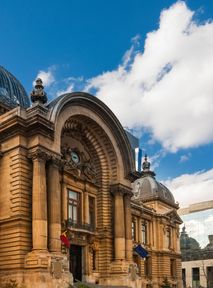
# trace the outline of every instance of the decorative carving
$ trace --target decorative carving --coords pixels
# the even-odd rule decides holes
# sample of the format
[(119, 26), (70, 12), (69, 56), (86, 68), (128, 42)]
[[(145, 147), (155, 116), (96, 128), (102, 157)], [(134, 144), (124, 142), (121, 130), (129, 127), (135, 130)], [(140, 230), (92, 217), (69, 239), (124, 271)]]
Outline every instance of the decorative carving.
[(47, 96), (45, 90), (44, 92), (44, 88), (42, 80), (39, 77), (36, 81), (36, 83), (35, 87), (31, 93), (30, 96), (31, 94), (31, 100), (34, 104), (34, 102), (39, 102), (43, 104), (45, 104), (47, 101)]
[(78, 148), (71, 148), (66, 145), (64, 146), (63, 146), (61, 150), (62, 152), (62, 157), (64, 160), (64, 169), (67, 170), (75, 175), (84, 179), (86, 179), (94, 183), (96, 182), (97, 173), (95, 167), (94, 163), (92, 161), (90, 157), (88, 160), (84, 152), (80, 152)]
[(137, 264), (135, 263), (131, 264), (129, 266), (129, 271), (130, 277), (132, 281), (136, 281), (136, 280), (138, 277), (139, 270)]
[(62, 159), (54, 155), (52, 156), (51, 157), (51, 161), (52, 165), (56, 166), (57, 168), (62, 169), (64, 165), (64, 163)]
[(95, 181), (97, 176), (97, 173), (94, 165), (91, 160), (90, 158), (89, 160), (82, 164), (82, 171), (85, 177), (91, 181)]
[(111, 185), (111, 193), (114, 194), (119, 194), (119, 193), (123, 195), (128, 195), (132, 196), (133, 195), (132, 190), (131, 188), (123, 185), (119, 183), (120, 184), (115, 184)]
[(31, 152), (28, 154), (28, 158), (33, 159), (31, 160), (39, 159), (45, 161), (49, 160), (51, 159), (51, 155), (45, 151), (39, 148), (37, 149), (36, 150)]
[(145, 155), (143, 164), (142, 165), (143, 170), (145, 171), (149, 171), (150, 169), (150, 162), (148, 162), (147, 157), (147, 155)]
[(55, 260), (51, 262), (51, 271), (54, 278), (59, 279), (62, 277), (63, 268), (63, 264), (61, 260), (62, 259), (53, 259)]
[(90, 253), (92, 253), (94, 251), (98, 251), (99, 249), (99, 243), (96, 241), (91, 244), (89, 246)]

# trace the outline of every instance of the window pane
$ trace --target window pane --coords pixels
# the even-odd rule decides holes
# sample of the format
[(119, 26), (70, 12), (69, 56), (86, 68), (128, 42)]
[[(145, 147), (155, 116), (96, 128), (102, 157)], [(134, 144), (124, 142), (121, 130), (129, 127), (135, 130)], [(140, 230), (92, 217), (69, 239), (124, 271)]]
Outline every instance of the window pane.
[(69, 198), (72, 199), (77, 200), (78, 193), (77, 193), (73, 191), (70, 191), (69, 189)]
[(195, 288), (199, 287), (200, 283), (200, 273), (199, 268), (195, 267), (197, 268), (192, 268), (192, 287)]
[(67, 217), (72, 219), (73, 218), (72, 215), (72, 207), (73, 206), (69, 205), (68, 215), (69, 216)]
[(132, 240), (136, 241), (136, 225), (135, 221), (132, 221)]
[(81, 196), (80, 198), (81, 194), (80, 193), (69, 190), (68, 191), (68, 198), (69, 196), (68, 203), (68, 218), (77, 224), (77, 223), (81, 223), (81, 210), (80, 212), (81, 206)]
[(148, 224), (144, 223), (142, 225), (142, 243), (147, 244), (147, 225)]
[(77, 222), (77, 207), (73, 206), (72, 208), (73, 210), (73, 221)]

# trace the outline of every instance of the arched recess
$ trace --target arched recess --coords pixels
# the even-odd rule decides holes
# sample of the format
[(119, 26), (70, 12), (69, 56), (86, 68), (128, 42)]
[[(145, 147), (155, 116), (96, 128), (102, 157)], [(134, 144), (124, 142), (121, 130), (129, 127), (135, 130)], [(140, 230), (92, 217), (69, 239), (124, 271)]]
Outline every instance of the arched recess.
[(73, 144), (76, 140), (76, 145), (88, 152), (90, 160), (92, 158), (97, 170), (97, 179), (99, 183), (99, 189), (97, 198), (98, 226), (101, 247), (99, 257), (100, 263), (99, 270), (104, 273), (110, 269), (110, 264), (114, 257), (113, 252), (114, 242), (113, 235), (112, 204), (113, 206), (112, 196), (110, 192), (110, 185), (119, 183), (131, 189), (131, 184), (130, 179), (134, 170), (134, 162), (132, 150), (126, 134), (119, 121), (107, 106), (94, 96), (84, 93), (77, 93), (65, 94), (56, 99), (48, 105), (49, 111), (49, 120), (53, 122), (55, 126), (54, 144), (50, 149), (60, 154), (62, 145), (66, 143), (65, 137), (71, 137)]
[(70, 93), (62, 95), (54, 100), (48, 104), (49, 112), (49, 120), (55, 124), (55, 138), (53, 146), (53, 150), (60, 153), (60, 149), (61, 145), (60, 140), (60, 136), (65, 122), (71, 117), (77, 115), (83, 115), (94, 121), (107, 135), (115, 152), (117, 159), (117, 168), (119, 172), (117, 182), (125, 182), (122, 184), (128, 183), (124, 180), (130, 178), (135, 169), (133, 155), (130, 144), (127, 137), (125, 132), (122, 126), (116, 117), (108, 107), (101, 101), (97, 98), (87, 93), (79, 92), (75, 93)]
[(115, 152), (106, 133), (92, 120), (85, 116), (81, 115), (75, 115), (67, 119), (62, 129), (61, 138), (61, 143), (63, 148), (63, 144), (70, 146), (75, 150), (78, 149), (79, 153), (84, 153), (86, 161), (91, 161), (91, 163), (95, 168), (96, 175), (95, 184), (97, 184), (99, 188), (99, 192), (97, 196), (98, 218), (97, 224), (99, 229), (102, 227), (108, 227), (110, 230), (111, 224), (111, 202), (111, 196), (109, 192), (110, 188), (109, 186), (111, 182), (116, 182), (118, 177), (119, 172), (117, 168), (116, 157)]

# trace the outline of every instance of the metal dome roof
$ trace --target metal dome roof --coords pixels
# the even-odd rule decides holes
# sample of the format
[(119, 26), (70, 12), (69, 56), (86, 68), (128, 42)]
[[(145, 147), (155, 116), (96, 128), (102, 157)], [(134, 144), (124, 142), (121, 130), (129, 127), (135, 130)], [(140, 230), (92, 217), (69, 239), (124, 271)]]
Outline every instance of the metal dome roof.
[(2, 102), (12, 107), (19, 105), (25, 108), (29, 107), (30, 105), (30, 101), (28, 96), (24, 88), (18, 80), (9, 72), (4, 68), (0, 65), (0, 102)]
[(157, 199), (167, 203), (173, 206), (175, 205), (176, 206), (175, 200), (170, 190), (165, 186), (161, 183), (156, 180), (154, 176), (156, 174), (152, 171), (150, 171), (150, 164), (147, 160), (147, 156), (145, 156), (145, 160), (143, 163), (143, 169), (141, 177), (135, 181), (133, 185), (133, 189), (134, 199), (136, 199), (141, 200), (145, 202), (146, 201)]

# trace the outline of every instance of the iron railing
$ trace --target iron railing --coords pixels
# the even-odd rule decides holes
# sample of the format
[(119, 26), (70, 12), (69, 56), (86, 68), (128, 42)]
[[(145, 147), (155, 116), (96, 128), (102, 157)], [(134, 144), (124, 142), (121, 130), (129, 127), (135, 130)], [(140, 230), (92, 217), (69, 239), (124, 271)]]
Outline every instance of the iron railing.
[(66, 227), (68, 228), (72, 228), (84, 230), (92, 232), (96, 231), (95, 230), (95, 226), (94, 224), (82, 223), (75, 221), (72, 219), (70, 218), (66, 220)]

